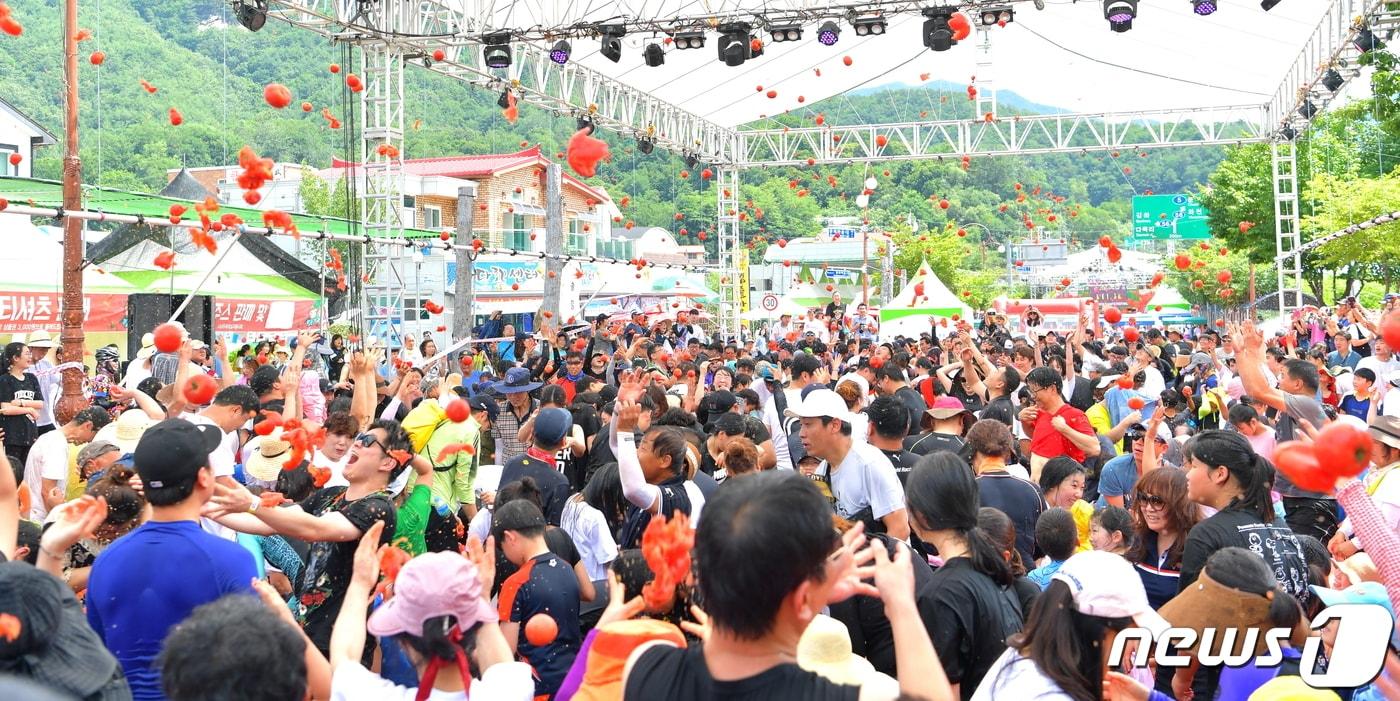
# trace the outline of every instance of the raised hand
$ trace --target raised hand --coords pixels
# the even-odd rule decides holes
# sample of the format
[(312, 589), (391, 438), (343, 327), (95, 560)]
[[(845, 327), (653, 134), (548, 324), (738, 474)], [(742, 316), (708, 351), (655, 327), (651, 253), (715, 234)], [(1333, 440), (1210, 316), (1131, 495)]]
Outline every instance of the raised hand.
[(384, 522), (380, 520), (371, 525), (365, 532), (358, 545), (354, 557), (352, 575), (352, 582), (371, 588), (376, 584), (379, 574), (379, 556), (380, 538), (385, 526)]

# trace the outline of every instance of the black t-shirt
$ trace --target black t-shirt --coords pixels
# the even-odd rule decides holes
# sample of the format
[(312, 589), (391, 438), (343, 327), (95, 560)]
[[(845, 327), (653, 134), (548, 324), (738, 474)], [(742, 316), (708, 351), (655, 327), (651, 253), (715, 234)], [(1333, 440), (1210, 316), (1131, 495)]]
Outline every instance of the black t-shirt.
[(503, 467), (500, 482), (502, 486), (519, 481), (527, 477), (532, 478), (541, 492), (542, 510), (549, 524), (556, 526), (560, 525), (564, 505), (570, 495), (569, 481), (562, 473), (541, 459), (522, 454), (511, 458)]
[(1009, 427), (1014, 425), (1013, 421), (1015, 412), (1014, 407), (1009, 396), (1003, 395), (989, 402), (982, 410), (979, 417), (981, 419), (991, 419), (999, 421), (1005, 424)]
[(905, 406), (909, 413), (909, 423), (906, 435), (914, 435), (920, 431), (922, 419), (928, 407), (920, 393), (911, 387), (905, 386), (896, 390), (894, 395)]
[(659, 644), (647, 650), (636, 659), (625, 681), (623, 699), (642, 701), (665, 699), (669, 701), (711, 701), (717, 699), (728, 701), (771, 701), (777, 699), (801, 699), (805, 701), (857, 701), (861, 687), (834, 684), (813, 672), (806, 671), (794, 664), (782, 664), (750, 677), (734, 681), (717, 681), (710, 674), (703, 655), (702, 645), (694, 644), (685, 649)]
[[(323, 653), (327, 652), (332, 628), (352, 573), (354, 555), (360, 541), (356, 539), (339, 542), (311, 542), (307, 562), (295, 589), (296, 603), (295, 611), (307, 635)], [(339, 486), (317, 490), (298, 504), (306, 513), (318, 516), (338, 512), (362, 533), (376, 521), (383, 520), (385, 524), (380, 544), (388, 544), (392, 539), (396, 523), (396, 510), (388, 494), (377, 492), (349, 502), (345, 497), (347, 487)]]
[(969, 558), (959, 557), (946, 562), (923, 587), (916, 589), (917, 606), (950, 682), (960, 684), (960, 696), (965, 701), (969, 700), (990, 667), (1005, 650), (1007, 637), (1021, 631), (1023, 615), (1019, 610), (1019, 601), (1014, 593), (997, 585), (991, 578), (975, 570)]
[(965, 445), (965, 441), (960, 436), (931, 432), (914, 435), (910, 435), (904, 439), (904, 449), (918, 456), (922, 456), (941, 451), (961, 454)]
[(906, 450), (892, 451), (881, 449), (881, 451), (888, 458), (896, 473), (900, 481), (902, 488), (907, 482), (908, 476), (914, 465), (921, 456), (910, 451)]
[(1228, 507), (1192, 527), (1185, 543), (1178, 591), (1185, 591), (1198, 577), (1210, 555), (1225, 547), (1242, 547), (1259, 554), (1284, 589), (1306, 605), (1309, 597), (1308, 571), (1299, 541), (1284, 520), (1275, 518), (1270, 524), (1262, 522), (1258, 515), (1242, 508)]
[[(0, 375), (0, 402), (11, 402), (21, 400), (33, 402), (42, 400), (39, 384), (35, 376), (26, 372), (18, 378), (8, 372)], [(4, 444), (12, 446), (31, 446), (37, 438), (37, 426), (34, 419), (28, 415), (0, 416), (0, 428), (4, 429)]]
[(1016, 545), (1024, 564), (1033, 563), (1035, 550), (1035, 524), (1046, 506), (1039, 486), (1003, 471), (980, 474), (976, 480), (979, 493), (979, 502), (981, 506), (994, 508), (1001, 511), (1012, 520), (1016, 532)]
[[(845, 624), (851, 640), (853, 653), (868, 660), (876, 670), (894, 677), (898, 675), (892, 630), (881, 599), (864, 595), (857, 595), (829, 606), (829, 615)], [(915, 555), (912, 559), (916, 591), (926, 587), (934, 572), (925, 558)], [(874, 534), (871, 539), (881, 541), (889, 551), (891, 538), (884, 534)]]
[[(549, 551), (573, 567), (581, 560), (581, 556), (577, 550), (576, 546), (567, 532), (560, 528), (548, 526), (544, 535), (545, 542)], [(503, 583), (521, 568), (508, 560), (503, 549), (498, 547), (496, 551), (497, 570), (493, 593), (498, 593)], [(493, 534), (499, 543), (502, 538), (502, 533), (493, 529)]]

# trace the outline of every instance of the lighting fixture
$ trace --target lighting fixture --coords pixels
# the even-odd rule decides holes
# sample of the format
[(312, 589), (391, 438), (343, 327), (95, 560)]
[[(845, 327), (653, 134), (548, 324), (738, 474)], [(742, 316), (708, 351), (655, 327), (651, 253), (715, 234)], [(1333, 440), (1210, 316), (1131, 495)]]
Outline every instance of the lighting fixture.
[(782, 42), (797, 41), (802, 38), (802, 29), (800, 25), (794, 24), (769, 27), (771, 40), (774, 43)]
[(238, 22), (247, 29), (254, 32), (259, 31), (264, 25), (266, 21), (267, 7), (265, 0), (239, 1), (235, 6), (235, 12)]
[(881, 35), (885, 33), (886, 29), (886, 20), (882, 17), (877, 16), (873, 17), (858, 18), (851, 21), (854, 32), (858, 36)]
[(829, 46), (836, 44), (839, 39), (840, 33), (840, 26), (834, 21), (829, 20), (820, 25), (818, 32), (818, 42), (824, 45)]
[(1335, 93), (1344, 85), (1345, 81), (1342, 75), (1334, 69), (1330, 68), (1323, 74), (1319, 82), (1330, 91)]
[(497, 101), (497, 105), (502, 109), (507, 109), (510, 105), (510, 96), (511, 94), (509, 90), (504, 90), (501, 94)]
[(639, 151), (643, 154), (651, 154), (653, 151), (655, 146), (655, 142), (654, 138), (643, 136), (637, 136), (637, 146)]
[(953, 37), (953, 32), (949, 25), (952, 14), (955, 10), (948, 8), (925, 8), (922, 12), (926, 19), (923, 26), (923, 43), (929, 49), (938, 52), (946, 51), (958, 43)]
[(685, 162), (688, 168), (692, 169), (696, 167), (699, 162), (698, 156), (692, 153), (687, 153), (685, 156)]
[(651, 43), (646, 46), (643, 53), (645, 64), (650, 67), (657, 67), (663, 65), (665, 61), (665, 55), (662, 46), (658, 43)]
[(1004, 25), (1014, 21), (1014, 11), (1009, 7), (998, 7), (996, 8), (986, 8), (982, 10), (980, 18), (982, 26)]
[(593, 134), (596, 130), (596, 126), (590, 116), (579, 116), (576, 120), (576, 124), (577, 130), (586, 130), (589, 135)]
[(1353, 42), (1354, 46), (1363, 53), (1384, 48), (1385, 44), (1367, 27), (1363, 27), (1359, 29)]
[(741, 22), (723, 24), (719, 28), (720, 38), (717, 44), (718, 58), (727, 65), (733, 67), (741, 65), (751, 56), (751, 38), (749, 34), (750, 25)]
[(1260, 4), (1262, 9), (1266, 11), (1272, 10), (1282, 0), (1262, 0)]
[(481, 41), (483, 45), (483, 60), (486, 66), (492, 68), (503, 68), (508, 67), (512, 64), (511, 50), (509, 44), (511, 36), (509, 31), (500, 31), (481, 35)]
[(1318, 113), (1318, 108), (1309, 100), (1305, 100), (1303, 104), (1298, 108), (1298, 113), (1306, 119), (1311, 119)]
[(1201, 16), (1211, 15), (1217, 11), (1217, 0), (1191, 0), (1194, 13)]
[(695, 30), (690, 31), (677, 32), (672, 35), (674, 44), (678, 50), (702, 48), (705, 44), (706, 37), (703, 31)]
[(1121, 33), (1129, 31), (1132, 27), (1132, 23), (1137, 15), (1138, 0), (1104, 0), (1104, 16), (1110, 25), (1110, 29), (1114, 32)]
[(1290, 125), (1285, 124), (1280, 130), (1279, 134), (1282, 139), (1286, 141), (1293, 141), (1297, 136), (1297, 131)]
[(601, 43), (600, 52), (604, 57), (615, 63), (619, 62), (622, 54), (622, 38), (625, 34), (625, 27), (621, 25), (607, 25), (600, 27)]
[(571, 45), (567, 40), (562, 39), (554, 43), (550, 51), (550, 59), (557, 64), (564, 65), (568, 63), (571, 53)]

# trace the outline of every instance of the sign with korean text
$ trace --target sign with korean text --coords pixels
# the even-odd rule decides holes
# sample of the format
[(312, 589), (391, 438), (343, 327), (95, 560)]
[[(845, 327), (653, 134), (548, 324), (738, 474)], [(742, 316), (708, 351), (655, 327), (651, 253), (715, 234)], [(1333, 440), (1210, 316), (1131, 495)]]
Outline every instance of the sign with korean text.
[(1190, 194), (1133, 196), (1133, 237), (1140, 239), (1177, 240), (1205, 239), (1210, 237), (1208, 211)]

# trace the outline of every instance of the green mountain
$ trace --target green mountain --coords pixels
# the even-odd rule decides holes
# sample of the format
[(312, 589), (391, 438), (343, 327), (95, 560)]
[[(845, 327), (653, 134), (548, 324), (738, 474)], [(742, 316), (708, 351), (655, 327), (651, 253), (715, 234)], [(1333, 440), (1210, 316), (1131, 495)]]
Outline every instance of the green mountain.
[[(79, 23), (95, 35), (80, 46), (81, 144), (85, 182), (151, 192), (163, 185), (169, 168), (233, 163), (244, 143), (273, 159), (325, 166), (334, 157), (356, 157), (357, 100), (327, 68), (334, 62), (353, 72), (358, 62), (352, 50), (273, 20), (255, 34), (238, 26), (229, 7), (212, 0), (95, 0), (81, 4)], [(1149, 190), (1161, 193), (1197, 190), (1224, 156), (1221, 148), (1154, 150), (1147, 158), (1130, 153), (974, 159), (965, 171), (957, 160), (889, 163), (888, 167), (853, 165), (766, 169), (743, 173), (741, 194), (746, 214), (742, 232), (758, 255), (769, 240), (819, 232), (818, 216), (859, 215), (854, 202), (869, 175), (881, 180), (867, 213), (872, 224), (898, 228), (912, 214), (924, 231), (977, 223), (991, 230), (992, 243), (1025, 234), (1027, 218), (1051, 233), (1090, 242), (1107, 233), (1120, 240), (1127, 234), (1131, 195)], [(493, 95), (428, 71), (407, 71), (406, 157), (514, 151), (524, 142), (541, 145), (546, 153), (561, 151), (575, 127), (572, 120), (524, 107), (516, 125), (506, 123)], [(682, 179), (683, 162), (668, 153), (640, 154), (629, 139), (608, 136), (614, 156), (595, 179), (617, 199), (630, 197), (626, 218), (639, 226), (663, 226), (696, 239), (715, 225), (715, 184), (700, 177), (701, 166)], [(56, 0), (6, 0), (26, 29), (21, 37), (0, 36), (0, 96), (61, 135), (62, 89), (61, 8)], [(946, 116), (968, 112), (966, 95), (945, 85), (889, 89), (833, 98), (810, 106), (831, 124), (919, 119), (921, 113)], [(262, 100), (262, 86), (273, 81), (287, 85), (295, 95), (292, 106), (277, 112)], [(34, 160), (37, 177), (59, 178), (61, 149), (53, 147)], [(784, 114), (767, 124), (811, 124), (810, 118)], [(101, 68), (89, 64), (88, 54), (100, 50), (107, 56)], [(984, 236), (980, 228), (969, 228), (966, 243), (975, 246)], [(329, 130), (323, 108), (344, 123), (340, 130)], [(185, 123), (171, 127), (168, 109), (179, 109)], [(1017, 183), (1023, 183), (1027, 201), (1017, 202)], [(303, 100), (314, 106), (308, 114), (297, 107)], [(141, 80), (158, 88), (149, 94)]]

